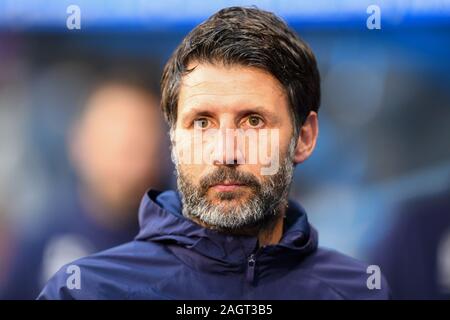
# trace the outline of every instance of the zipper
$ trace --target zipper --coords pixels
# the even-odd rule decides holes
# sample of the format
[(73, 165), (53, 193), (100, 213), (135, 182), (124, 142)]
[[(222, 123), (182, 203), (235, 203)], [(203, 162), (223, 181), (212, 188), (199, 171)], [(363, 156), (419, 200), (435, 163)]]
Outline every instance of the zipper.
[(255, 254), (251, 254), (248, 258), (247, 263), (247, 267), (246, 280), (250, 283), (254, 283), (255, 273), (256, 258)]

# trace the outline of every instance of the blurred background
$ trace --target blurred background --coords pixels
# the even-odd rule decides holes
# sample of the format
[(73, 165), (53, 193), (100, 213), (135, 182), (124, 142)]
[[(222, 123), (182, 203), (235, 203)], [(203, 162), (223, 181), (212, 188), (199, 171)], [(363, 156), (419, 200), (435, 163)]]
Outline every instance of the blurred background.
[[(322, 105), (319, 113), (320, 135), (316, 151), (310, 159), (296, 170), (292, 194), (307, 210), (311, 222), (319, 231), (319, 243), (381, 267), (395, 298), (450, 299), (450, 1), (180, 1), (83, 1), (2, 0), (0, 4), (0, 299), (34, 299), (45, 282), (61, 265), (74, 259), (131, 240), (137, 231), (137, 210), (141, 197), (148, 188), (166, 189), (175, 187), (165, 127), (159, 111), (159, 77), (165, 62), (182, 38), (196, 25), (221, 8), (234, 5), (255, 5), (278, 14), (309, 43), (317, 57), (322, 79)], [(381, 29), (369, 29), (366, 23), (372, 12), (366, 12), (370, 4), (380, 8)], [(69, 5), (77, 5), (80, 10), (80, 29), (71, 29), (66, 25), (72, 14)]]

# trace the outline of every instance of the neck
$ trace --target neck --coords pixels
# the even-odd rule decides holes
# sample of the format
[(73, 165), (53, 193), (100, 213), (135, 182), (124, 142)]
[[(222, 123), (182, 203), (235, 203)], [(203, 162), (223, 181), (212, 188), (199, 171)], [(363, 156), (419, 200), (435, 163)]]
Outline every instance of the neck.
[(258, 239), (259, 247), (270, 245), (274, 245), (278, 243), (281, 239), (283, 234), (284, 220), (285, 208), (280, 212), (267, 227), (260, 229), (258, 233)]

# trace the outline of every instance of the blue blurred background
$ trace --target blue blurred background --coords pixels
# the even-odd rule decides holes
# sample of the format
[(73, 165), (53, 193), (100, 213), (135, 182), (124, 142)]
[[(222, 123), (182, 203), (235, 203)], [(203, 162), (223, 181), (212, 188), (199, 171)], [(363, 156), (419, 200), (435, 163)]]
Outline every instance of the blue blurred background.
[[(319, 231), (320, 245), (334, 248), (357, 258), (380, 265), (400, 298), (448, 298), (450, 290), (450, 77), (450, 1), (177, 1), (19, 1), (0, 1), (0, 297), (31, 299), (48, 276), (69, 259), (123, 242), (132, 237), (136, 215), (122, 212), (133, 212), (146, 187), (174, 187), (172, 168), (168, 164), (166, 141), (150, 146), (146, 154), (134, 153), (120, 145), (121, 137), (108, 132), (119, 126), (131, 142), (139, 133), (157, 141), (161, 129), (153, 122), (150, 129), (116, 125), (101, 134), (119, 144), (111, 148), (124, 156), (121, 164), (108, 164), (121, 178), (97, 182), (118, 187), (105, 196), (101, 205), (85, 205), (94, 198), (92, 185), (101, 178), (95, 166), (105, 164), (95, 160), (106, 156), (96, 145), (80, 147), (73, 140), (74, 131), (85, 118), (96, 121), (144, 118), (159, 119), (157, 113), (147, 114), (134, 105), (126, 115), (106, 109), (89, 118), (89, 107), (103, 98), (89, 102), (95, 88), (107, 87), (119, 97), (133, 97), (142, 104), (157, 105), (136, 83), (157, 83), (163, 65), (182, 38), (196, 25), (221, 8), (234, 5), (253, 5), (271, 11), (285, 19), (312, 48), (317, 57), (322, 79), (322, 105), (319, 113), (320, 135), (316, 151), (306, 163), (297, 168), (292, 193), (308, 211), (311, 222)], [(66, 26), (67, 6), (77, 4), (81, 11), (81, 30), (69, 30)], [(368, 5), (377, 4), (381, 11), (381, 30), (369, 30), (366, 25)], [(94, 211), (110, 212), (110, 208), (118, 209), (119, 223), (104, 223), (106, 214), (79, 213)], [(142, 74), (139, 81), (118, 81), (123, 74)], [(156, 163), (148, 167), (135, 161), (140, 156), (149, 158)], [(121, 166), (135, 166), (134, 177), (129, 179)], [(94, 160), (75, 154), (97, 149)], [(154, 175), (139, 174), (153, 169)], [(88, 197), (74, 195), (79, 193), (91, 193)], [(151, 93), (157, 101), (157, 88)]]

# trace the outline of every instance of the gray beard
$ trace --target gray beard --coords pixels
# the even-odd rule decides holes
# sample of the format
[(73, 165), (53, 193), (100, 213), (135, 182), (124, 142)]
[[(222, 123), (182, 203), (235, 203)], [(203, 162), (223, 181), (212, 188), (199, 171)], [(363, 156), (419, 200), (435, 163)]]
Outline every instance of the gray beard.
[[(172, 156), (176, 166), (177, 183), (183, 206), (182, 212), (184, 216), (192, 220), (201, 220), (208, 228), (223, 230), (239, 230), (262, 226), (277, 216), (280, 208), (287, 205), (289, 191), (294, 169), (293, 156), (295, 145), (294, 139), (290, 144), (288, 153), (276, 174), (269, 176), (265, 176), (261, 182), (252, 174), (239, 171), (234, 167), (220, 166), (212, 173), (201, 179), (198, 186), (191, 184), (192, 178), (188, 173), (182, 172), (172, 152)], [(236, 205), (230, 205), (229, 201), (240, 195), (236, 192), (225, 192), (218, 195), (219, 203), (213, 203), (208, 199), (206, 193), (209, 187), (216, 183), (224, 181), (226, 179), (240, 182), (251, 188), (252, 195)]]

